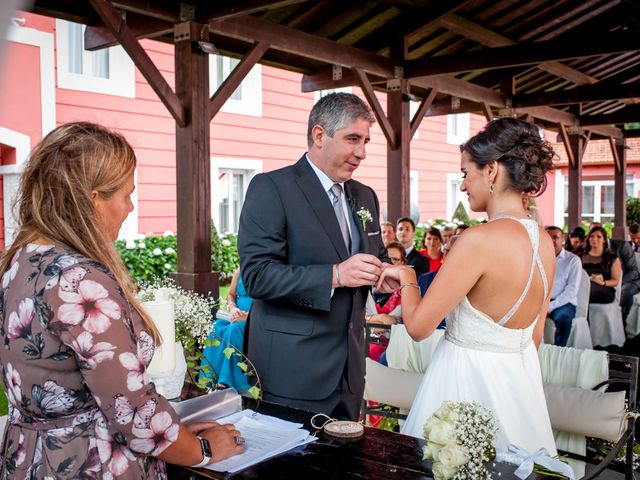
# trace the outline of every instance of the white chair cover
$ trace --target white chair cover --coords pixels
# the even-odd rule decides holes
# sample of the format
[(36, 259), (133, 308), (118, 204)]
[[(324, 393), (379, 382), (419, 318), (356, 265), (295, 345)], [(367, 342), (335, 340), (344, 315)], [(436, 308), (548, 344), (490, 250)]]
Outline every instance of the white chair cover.
[[(608, 357), (606, 351), (580, 350), (568, 347), (559, 347), (551, 345), (541, 345), (538, 353), (543, 381), (543, 383), (569, 387), (577, 387), (589, 390), (604, 380), (608, 379)], [(558, 432), (554, 429), (556, 444), (559, 449), (583, 455), (586, 453), (586, 440), (584, 436), (562, 432)], [(569, 460), (569, 464), (573, 468), (577, 478), (584, 476), (585, 466), (583, 462)], [(553, 405), (548, 405), (549, 410), (553, 409)]]
[(404, 325), (400, 324), (391, 326), (391, 331), (389, 343), (386, 352), (387, 362), (390, 368), (423, 374), (425, 372), (430, 362), (436, 347), (444, 334), (444, 330), (436, 329), (431, 336), (419, 342), (415, 342), (408, 334)]
[(594, 346), (607, 346), (612, 345), (623, 346), (626, 339), (620, 305), (621, 285), (620, 281), (615, 289), (615, 298), (613, 302), (609, 304), (589, 304), (589, 312), (588, 316), (592, 341)]
[[(626, 334), (628, 338), (632, 338), (640, 334), (640, 293), (634, 295), (632, 305), (626, 320)], [(636, 253), (636, 255), (640, 255), (640, 254)]]
[[(580, 349), (592, 349), (593, 347), (589, 325), (587, 318), (589, 305), (590, 281), (588, 274), (583, 270), (581, 270), (581, 281), (578, 293), (577, 300), (576, 315), (573, 321), (569, 338), (566, 346)], [(545, 324), (544, 339), (544, 344), (554, 344), (555, 334), (555, 324), (551, 318), (547, 317)]]

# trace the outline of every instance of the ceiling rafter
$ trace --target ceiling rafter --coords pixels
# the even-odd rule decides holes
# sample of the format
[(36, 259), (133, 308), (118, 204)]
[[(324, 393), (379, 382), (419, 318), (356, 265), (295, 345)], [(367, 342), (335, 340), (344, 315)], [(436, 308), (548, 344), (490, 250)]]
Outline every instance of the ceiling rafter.
[[(454, 14), (450, 14), (440, 19), (440, 24), (447, 29), (476, 42), (482, 45), (490, 47), (498, 47), (516, 45), (516, 42), (506, 37), (458, 15)], [(577, 84), (586, 84), (597, 83), (596, 79), (565, 65), (558, 62), (551, 61), (538, 64), (537, 68), (557, 76), (571, 81)]]

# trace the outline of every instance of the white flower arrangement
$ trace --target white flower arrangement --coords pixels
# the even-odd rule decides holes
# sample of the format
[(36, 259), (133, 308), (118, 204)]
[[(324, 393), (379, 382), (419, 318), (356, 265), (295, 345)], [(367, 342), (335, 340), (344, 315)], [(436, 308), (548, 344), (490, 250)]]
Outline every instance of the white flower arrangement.
[(369, 210), (368, 210), (363, 207), (356, 211), (362, 225), (363, 230), (366, 230), (366, 225), (371, 222), (372, 222), (373, 218)]
[(170, 279), (164, 279), (151, 284), (142, 285), (141, 289), (137, 295), (140, 302), (165, 299), (175, 301), (176, 340), (182, 341), (183, 345), (191, 345), (194, 339), (202, 345), (213, 329), (212, 310), (217, 307), (217, 302), (209, 297), (204, 297), (196, 293), (184, 290), (178, 286)]
[(445, 401), (439, 410), (434, 413), (426, 422), (424, 428), (424, 437), (426, 441), (423, 458), (433, 460), (432, 471), (435, 480), (464, 480), (489, 479), (490, 475), (486, 465), (495, 458), (495, 450), (493, 446), (493, 441), (497, 431), (497, 423), (492, 413), (486, 408), (475, 402), (457, 402)]

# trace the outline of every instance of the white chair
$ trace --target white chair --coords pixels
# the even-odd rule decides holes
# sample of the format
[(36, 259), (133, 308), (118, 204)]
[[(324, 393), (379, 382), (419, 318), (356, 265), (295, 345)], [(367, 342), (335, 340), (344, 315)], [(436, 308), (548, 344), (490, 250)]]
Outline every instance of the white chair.
[[(576, 315), (572, 323), (570, 335), (567, 344), (568, 347), (573, 347), (579, 349), (592, 349), (593, 347), (589, 326), (587, 319), (589, 306), (589, 298), (591, 282), (588, 275), (585, 270), (581, 270), (581, 281), (578, 293), (577, 300)], [(547, 344), (554, 344), (555, 334), (556, 329), (555, 324), (551, 318), (547, 317), (545, 324), (544, 341)]]
[[(626, 334), (628, 338), (632, 338), (640, 334), (640, 293), (634, 295), (632, 305), (626, 319)], [(640, 254), (636, 253), (636, 255), (640, 255)]]
[(621, 281), (615, 288), (615, 297), (613, 302), (608, 304), (589, 304), (589, 310), (588, 317), (592, 341), (594, 346), (607, 346), (612, 345), (623, 346), (626, 339), (620, 304), (621, 286)]

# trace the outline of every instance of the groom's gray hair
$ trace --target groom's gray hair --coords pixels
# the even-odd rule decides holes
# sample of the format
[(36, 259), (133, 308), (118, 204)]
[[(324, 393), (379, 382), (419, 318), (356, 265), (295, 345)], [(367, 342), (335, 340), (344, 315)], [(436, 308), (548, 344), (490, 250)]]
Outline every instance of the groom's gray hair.
[(313, 143), (312, 132), (313, 128), (317, 125), (321, 126), (326, 132), (329, 137), (333, 137), (336, 131), (346, 127), (359, 119), (374, 123), (375, 119), (368, 105), (356, 95), (347, 93), (332, 93), (323, 97), (315, 104), (310, 113), (309, 118), (307, 135), (308, 139), (308, 146), (311, 147)]

